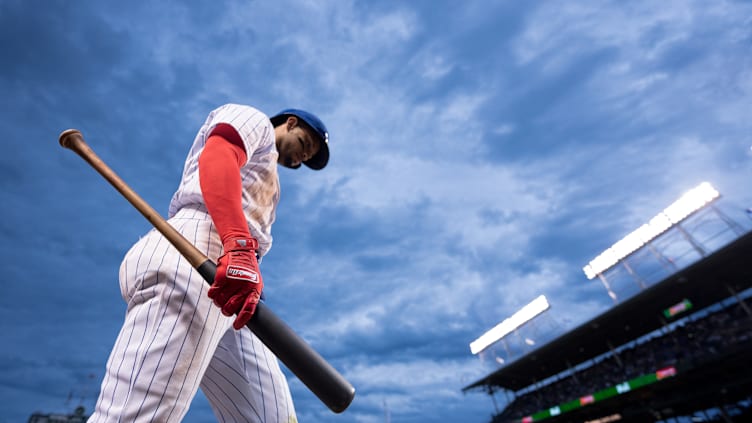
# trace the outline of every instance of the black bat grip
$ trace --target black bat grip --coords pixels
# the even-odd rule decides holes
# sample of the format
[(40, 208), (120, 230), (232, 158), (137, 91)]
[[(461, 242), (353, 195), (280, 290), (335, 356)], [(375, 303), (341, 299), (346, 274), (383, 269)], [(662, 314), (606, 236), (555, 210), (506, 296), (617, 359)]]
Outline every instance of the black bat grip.
[[(253, 316), (247, 326), (278, 358), (284, 364), (325, 404), (335, 413), (341, 413), (349, 406), (355, 395), (355, 388), (311, 347), (303, 340), (263, 302), (259, 302)], [(207, 260), (196, 269), (211, 286), (214, 280), (216, 272), (216, 264), (210, 260)], [(330, 381), (324, 384), (320, 381)]]

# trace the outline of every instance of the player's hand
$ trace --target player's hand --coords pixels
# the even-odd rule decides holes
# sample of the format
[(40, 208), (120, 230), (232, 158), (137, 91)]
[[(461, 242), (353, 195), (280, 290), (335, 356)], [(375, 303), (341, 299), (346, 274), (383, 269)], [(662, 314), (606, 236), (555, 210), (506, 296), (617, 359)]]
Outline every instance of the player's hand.
[(230, 238), (223, 243), (225, 253), (219, 258), (214, 281), (207, 295), (213, 300), (214, 304), (220, 307), (222, 312), (225, 316), (238, 315), (232, 326), (237, 330), (245, 326), (255, 312), (263, 287), (263, 282), (259, 269), (255, 251), (259, 247), (256, 239), (250, 237), (246, 238)]

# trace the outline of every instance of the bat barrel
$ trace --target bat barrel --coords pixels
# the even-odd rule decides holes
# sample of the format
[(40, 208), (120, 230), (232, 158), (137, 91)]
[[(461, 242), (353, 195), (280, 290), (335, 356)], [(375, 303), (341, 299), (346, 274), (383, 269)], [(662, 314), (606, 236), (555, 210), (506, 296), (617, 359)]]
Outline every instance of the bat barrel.
[[(309, 389), (331, 410), (336, 413), (340, 413), (347, 409), (354, 398), (355, 392), (354, 387), (308, 344), (302, 339), (264, 303), (260, 302), (247, 326), (298, 378)], [(196, 269), (207, 282), (211, 283), (214, 279), (216, 272), (216, 264), (208, 259)]]
[(307, 387), (333, 412), (340, 413), (347, 409), (354, 397), (355, 393), (354, 387), (310, 346), (299, 337), (262, 302), (260, 302), (248, 326), (256, 336), (272, 350), (277, 356), (300, 380)]

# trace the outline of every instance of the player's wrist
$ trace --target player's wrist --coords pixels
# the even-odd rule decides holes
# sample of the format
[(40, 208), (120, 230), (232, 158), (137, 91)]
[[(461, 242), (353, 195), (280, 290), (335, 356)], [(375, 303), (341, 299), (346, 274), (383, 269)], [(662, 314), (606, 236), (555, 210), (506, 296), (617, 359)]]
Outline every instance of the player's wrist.
[(222, 244), (225, 252), (234, 251), (250, 251), (255, 252), (259, 249), (258, 241), (253, 237), (249, 235), (230, 235), (232, 236), (223, 237)]

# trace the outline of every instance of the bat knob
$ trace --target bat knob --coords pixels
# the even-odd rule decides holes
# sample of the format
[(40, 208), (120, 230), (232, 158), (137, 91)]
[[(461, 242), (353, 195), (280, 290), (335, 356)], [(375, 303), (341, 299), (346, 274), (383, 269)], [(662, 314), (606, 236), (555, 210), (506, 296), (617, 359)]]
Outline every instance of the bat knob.
[(80, 131), (76, 129), (67, 129), (60, 134), (59, 138), (59, 142), (62, 147), (66, 148), (70, 148), (75, 139), (84, 139)]

